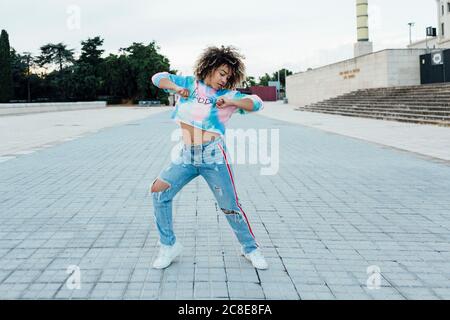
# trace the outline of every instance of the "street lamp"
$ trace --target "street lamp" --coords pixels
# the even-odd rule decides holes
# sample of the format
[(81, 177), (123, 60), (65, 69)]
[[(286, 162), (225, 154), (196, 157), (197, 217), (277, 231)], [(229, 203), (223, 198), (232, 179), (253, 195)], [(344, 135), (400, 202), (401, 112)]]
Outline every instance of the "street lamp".
[(409, 27), (409, 42), (411, 46), (412, 43), (412, 28), (415, 24), (415, 22), (410, 22), (408, 23)]
[(287, 96), (287, 92), (286, 88), (287, 82), (287, 68), (284, 68), (284, 83), (285, 81), (284, 88), (284, 96), (283, 103), (286, 104), (288, 103)]
[(25, 58), (26, 56), (27, 68), (27, 100), (29, 104), (31, 101), (30, 81), (30, 67), (31, 53), (29, 52), (24, 52)]

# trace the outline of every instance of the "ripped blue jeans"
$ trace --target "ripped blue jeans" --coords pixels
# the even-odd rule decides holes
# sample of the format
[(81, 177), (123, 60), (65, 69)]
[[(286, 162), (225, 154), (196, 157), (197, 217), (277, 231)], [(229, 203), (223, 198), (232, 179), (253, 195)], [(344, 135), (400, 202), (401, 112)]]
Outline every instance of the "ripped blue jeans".
[(180, 151), (178, 158), (174, 160), (164, 169), (159, 174), (153, 183), (158, 179), (169, 186), (162, 191), (151, 193), (153, 201), (155, 221), (160, 237), (160, 242), (165, 245), (173, 245), (176, 240), (173, 228), (172, 211), (172, 201), (176, 194), (187, 184), (196, 177), (200, 175), (205, 179), (209, 187), (213, 193), (218, 204), (235, 234), (245, 253), (249, 253), (254, 250), (259, 246), (255, 238), (249, 223), (248, 219), (239, 202), (234, 181), (233, 171), (228, 159), (229, 157), (224, 141), (222, 137), (219, 137), (214, 140), (200, 145), (184, 145)]

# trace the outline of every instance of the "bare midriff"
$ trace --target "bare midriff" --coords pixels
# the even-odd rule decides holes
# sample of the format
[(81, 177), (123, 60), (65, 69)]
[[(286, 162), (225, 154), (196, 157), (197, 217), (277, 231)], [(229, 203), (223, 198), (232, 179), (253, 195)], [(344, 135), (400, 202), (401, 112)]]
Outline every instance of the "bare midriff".
[(184, 144), (189, 145), (197, 145), (205, 143), (214, 140), (220, 136), (220, 134), (208, 131), (203, 130), (192, 126), (182, 122), (180, 122), (180, 125), (182, 130), (183, 140)]

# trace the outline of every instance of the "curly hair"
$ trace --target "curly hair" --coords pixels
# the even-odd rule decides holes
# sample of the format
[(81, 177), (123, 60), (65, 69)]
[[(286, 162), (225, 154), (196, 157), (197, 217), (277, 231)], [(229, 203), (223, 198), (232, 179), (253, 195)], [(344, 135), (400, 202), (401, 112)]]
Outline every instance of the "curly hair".
[(231, 46), (225, 47), (222, 44), (221, 48), (211, 46), (205, 49), (196, 62), (194, 68), (194, 75), (198, 78), (196, 79), (205, 80), (214, 71), (222, 65), (228, 65), (231, 71), (231, 74), (227, 83), (225, 86), (226, 89), (234, 89), (245, 80), (246, 74), (245, 66), (242, 60), (246, 58), (243, 55), (239, 53), (235, 47)]

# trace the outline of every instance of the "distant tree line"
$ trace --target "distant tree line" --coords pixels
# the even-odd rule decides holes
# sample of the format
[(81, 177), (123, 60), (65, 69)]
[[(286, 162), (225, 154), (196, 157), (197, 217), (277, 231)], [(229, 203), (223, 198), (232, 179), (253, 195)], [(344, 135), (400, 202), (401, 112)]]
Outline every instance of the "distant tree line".
[[(113, 54), (103, 57), (104, 51), (102, 47), (104, 40), (98, 36), (81, 42), (81, 51), (78, 59), (75, 58), (74, 49), (70, 49), (63, 43), (54, 44), (50, 43), (40, 47), (40, 55), (34, 56), (27, 52), (19, 53), (10, 46), (7, 32), (3, 29), (0, 36), (0, 102), (81, 101), (105, 100), (109, 103), (135, 103), (139, 100), (159, 100), (168, 105), (168, 94), (154, 86), (151, 82), (151, 76), (157, 72), (165, 71), (177, 74), (177, 70), (171, 70), (169, 60), (158, 52), (160, 48), (154, 41), (146, 45), (142, 43), (133, 43), (130, 47), (120, 49), (118, 54)], [(247, 77), (244, 86), (267, 85), (269, 81), (276, 81), (278, 77), (278, 71), (271, 76), (266, 73), (257, 83), (253, 77)], [(285, 82), (285, 69), (279, 71), (280, 81), (283, 87)], [(286, 75), (293, 74), (287, 70)]]

